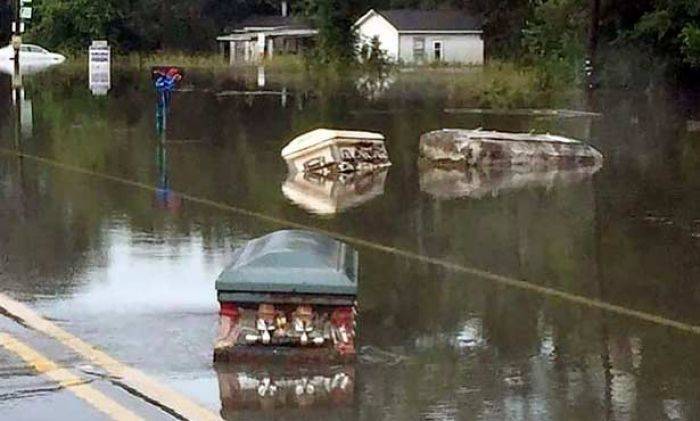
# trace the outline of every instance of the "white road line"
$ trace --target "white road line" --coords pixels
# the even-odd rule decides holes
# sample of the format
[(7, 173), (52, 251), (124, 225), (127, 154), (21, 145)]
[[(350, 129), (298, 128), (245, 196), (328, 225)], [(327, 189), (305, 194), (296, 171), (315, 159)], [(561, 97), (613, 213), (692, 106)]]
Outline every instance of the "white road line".
[(10, 351), (22, 358), (26, 363), (30, 365), (39, 373), (57, 382), (63, 387), (113, 419), (121, 421), (141, 420), (143, 419), (130, 411), (88, 384), (82, 379), (78, 377), (66, 369), (61, 367), (24, 343), (6, 333), (0, 332), (0, 345)]
[(171, 412), (185, 419), (201, 421), (222, 420), (217, 414), (193, 402), (183, 395), (159, 383), (137, 369), (127, 366), (100, 350), (94, 347), (42, 317), (25, 305), (3, 294), (0, 294), (0, 306), (8, 315), (19, 320), (28, 327), (53, 338), (83, 357), (102, 368), (111, 375), (118, 378), (120, 382), (136, 391)]

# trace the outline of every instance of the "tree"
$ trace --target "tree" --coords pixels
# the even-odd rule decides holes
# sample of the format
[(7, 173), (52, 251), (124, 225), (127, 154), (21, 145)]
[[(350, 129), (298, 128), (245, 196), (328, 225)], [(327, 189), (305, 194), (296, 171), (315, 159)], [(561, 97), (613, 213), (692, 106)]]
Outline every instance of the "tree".
[(34, 6), (36, 11), (35, 18), (30, 27), (30, 38), (39, 39), (46, 46), (63, 50), (75, 50), (86, 47), (94, 39), (103, 39), (114, 40), (114, 33), (112, 23), (120, 17), (120, 12), (110, 0), (44, 0), (36, 2)]
[(490, 56), (511, 58), (516, 57), (521, 57), (523, 52), (522, 47), (523, 30), (527, 21), (532, 16), (533, 0), (462, 0), (455, 5), (471, 14), (482, 17), (485, 48)]
[(10, 38), (11, 25), (12, 17), (11, 19), (12, 10), (10, 4), (10, 0), (0, 0), (0, 45), (5, 45), (9, 42)]
[(688, 22), (681, 31), (681, 40), (682, 44), (681, 49), (682, 50), (685, 62), (694, 67), (700, 67), (700, 26)]
[(45, 46), (62, 50), (84, 49), (94, 39), (106, 39), (120, 51), (150, 51), (162, 49), (198, 51), (212, 49), (215, 45), (215, 38), (223, 29), (255, 12), (274, 13), (278, 3), (271, 0), (68, 0), (34, 0), (35, 18), (29, 27), (30, 37)]
[(355, 49), (356, 35), (352, 26), (358, 13), (354, 8), (358, 5), (350, 0), (306, 0), (304, 10), (307, 17), (318, 30), (317, 44), (313, 58), (319, 63), (324, 64), (337, 63), (346, 64), (352, 62), (355, 58)]
[(531, 57), (542, 59), (549, 59), (562, 60), (570, 62), (582, 61), (585, 54), (585, 36), (588, 25), (586, 2), (582, 0), (538, 0), (535, 4), (532, 17), (524, 31), (524, 46)]
[(700, 66), (700, 2), (688, 0), (658, 0), (643, 14), (631, 29), (622, 34), (626, 41), (636, 42), (649, 47), (657, 55), (664, 56), (673, 61), (680, 59), (683, 63), (693, 66)]

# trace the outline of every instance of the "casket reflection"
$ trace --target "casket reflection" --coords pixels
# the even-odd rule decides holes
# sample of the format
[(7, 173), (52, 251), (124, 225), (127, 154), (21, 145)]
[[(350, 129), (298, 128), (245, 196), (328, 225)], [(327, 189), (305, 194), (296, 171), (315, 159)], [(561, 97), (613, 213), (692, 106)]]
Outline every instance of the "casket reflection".
[(349, 408), (354, 399), (355, 377), (355, 369), (352, 365), (333, 366), (282, 361), (278, 359), (275, 364), (268, 361), (263, 364), (246, 363), (233, 366), (216, 365), (222, 408), (222, 417), (227, 418), (242, 417), (244, 410), (269, 410), (283, 408), (287, 409), (302, 408), (306, 410), (324, 408), (335, 410)]
[(311, 213), (322, 215), (335, 214), (360, 205), (384, 193), (384, 187), (387, 175), (387, 170), (382, 171), (345, 174), (340, 174), (333, 176), (324, 176), (311, 173), (298, 172), (290, 174), (282, 186), (282, 191), (286, 198)]
[(590, 166), (566, 169), (552, 168), (543, 168), (531, 169), (507, 167), (496, 168), (456, 167), (455, 168), (420, 165), (420, 171), (419, 182), (421, 191), (440, 199), (447, 199), (463, 197), (478, 198), (489, 196), (495, 196), (508, 191), (538, 187), (551, 188), (555, 186), (578, 183), (590, 178), (600, 169), (601, 165)]

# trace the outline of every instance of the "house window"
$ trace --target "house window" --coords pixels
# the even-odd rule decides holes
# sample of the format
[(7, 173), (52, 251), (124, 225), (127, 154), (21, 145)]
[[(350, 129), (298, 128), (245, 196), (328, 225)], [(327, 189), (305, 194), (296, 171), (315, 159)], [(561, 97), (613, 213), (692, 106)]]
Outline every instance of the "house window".
[(434, 55), (433, 58), (435, 61), (439, 61), (443, 60), (443, 42), (441, 41), (434, 41), (433, 44), (433, 51)]
[(415, 61), (420, 61), (424, 59), (425, 51), (425, 37), (413, 37), (413, 57)]

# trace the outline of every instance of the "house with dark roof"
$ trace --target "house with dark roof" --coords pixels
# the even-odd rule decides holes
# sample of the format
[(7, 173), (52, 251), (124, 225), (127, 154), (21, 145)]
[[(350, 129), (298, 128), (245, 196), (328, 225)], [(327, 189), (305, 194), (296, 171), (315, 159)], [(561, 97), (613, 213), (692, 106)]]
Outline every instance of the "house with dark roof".
[(417, 63), (437, 61), (481, 65), (484, 60), (484, 46), (482, 25), (478, 18), (456, 10), (436, 10), (428, 11), (411, 9), (379, 10), (372, 9), (357, 20), (354, 26), (358, 34), (358, 43), (363, 44), (370, 44), (373, 38), (377, 37), (381, 49), (392, 59), (404, 63)]
[(286, 54), (298, 53), (311, 46), (317, 30), (308, 25), (305, 21), (298, 17), (287, 15), (287, 1), (281, 1), (281, 15), (253, 15), (236, 24), (230, 33), (219, 36), (217, 40), (221, 46), (222, 51), (227, 52), (231, 64), (241, 61), (256, 61), (265, 57), (270, 58), (279, 53)]

